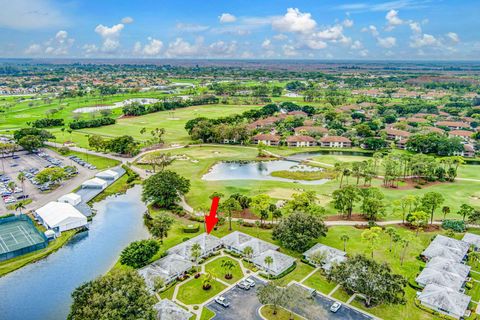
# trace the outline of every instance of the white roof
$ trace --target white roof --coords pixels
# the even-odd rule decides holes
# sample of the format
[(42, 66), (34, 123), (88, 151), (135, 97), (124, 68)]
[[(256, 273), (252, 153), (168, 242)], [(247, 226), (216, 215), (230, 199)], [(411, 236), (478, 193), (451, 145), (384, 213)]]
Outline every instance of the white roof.
[(444, 271), (440, 271), (435, 269), (426, 267), (422, 271), (417, 277), (416, 282), (424, 286), (430, 284), (435, 284), (450, 288), (456, 291), (459, 291), (465, 281), (465, 277), (462, 277), (457, 274)]
[(75, 193), (71, 193), (64, 195), (59, 198), (58, 201), (62, 202), (66, 201), (77, 202), (81, 201), (81, 196)]
[[(269, 250), (256, 257), (252, 259), (252, 261), (274, 275), (277, 275), (289, 268), (295, 262), (295, 258), (292, 257), (274, 250)], [(273, 262), (270, 266), (265, 263), (265, 258), (268, 256), (272, 257)]]
[(470, 246), (467, 242), (462, 241), (451, 238), (441, 235), (437, 235), (427, 248), (421, 254), (429, 259), (437, 256), (453, 260), (459, 262), (464, 258), (468, 251)]
[(37, 215), (51, 228), (53, 228), (63, 224), (70, 223), (76, 221), (84, 221), (87, 225), (87, 218), (70, 204), (66, 203), (52, 201), (40, 208), (36, 210)]
[(330, 270), (334, 264), (338, 264), (346, 260), (346, 252), (337, 249), (332, 247), (317, 243), (303, 254), (305, 257), (310, 258), (313, 254), (317, 253), (324, 254), (325, 258), (322, 267), (325, 270)]
[(191, 258), (191, 248), (193, 244), (198, 243), (201, 249), (201, 257), (208, 253), (221, 246), (222, 244), (219, 238), (209, 234), (203, 233), (178, 245), (171, 248), (167, 251), (170, 254), (176, 254), (190, 260)]
[(275, 245), (265, 241), (259, 239), (238, 231), (235, 231), (223, 237), (221, 240), (224, 245), (232, 247), (241, 252), (243, 252), (246, 247), (251, 247), (253, 250), (253, 257), (254, 257), (266, 251), (271, 250), (278, 250), (279, 247)]
[(480, 235), (469, 233), (468, 232), (463, 236), (462, 241), (466, 242), (478, 248), (480, 247)]
[(471, 267), (462, 263), (457, 262), (453, 260), (440, 257), (433, 257), (426, 265), (426, 267), (445, 272), (453, 273), (465, 278), (467, 277), (470, 271)]
[(170, 254), (165, 257), (158, 260), (138, 270), (139, 274), (144, 278), (148, 288), (153, 289), (155, 278), (160, 277), (165, 281), (173, 277), (180, 275), (189, 270), (193, 267), (193, 263), (188, 259), (176, 254)]
[(93, 178), (91, 179), (86, 181), (81, 185), (94, 185), (103, 186), (107, 185), (107, 181), (104, 180), (99, 178)]
[(153, 307), (157, 312), (156, 318), (160, 320), (187, 320), (191, 318), (193, 314), (184, 309), (172, 301), (167, 299), (164, 299), (157, 303)]
[(457, 291), (441, 286), (434, 284), (428, 284), (417, 298), (423, 303), (432, 306), (436, 307), (438, 309), (444, 310), (451, 314), (456, 315), (460, 317), (464, 315), (468, 307), (471, 297)]
[(109, 177), (113, 178), (118, 176), (119, 174), (118, 172), (108, 169), (110, 170), (107, 170), (100, 172), (95, 175), (98, 177)]

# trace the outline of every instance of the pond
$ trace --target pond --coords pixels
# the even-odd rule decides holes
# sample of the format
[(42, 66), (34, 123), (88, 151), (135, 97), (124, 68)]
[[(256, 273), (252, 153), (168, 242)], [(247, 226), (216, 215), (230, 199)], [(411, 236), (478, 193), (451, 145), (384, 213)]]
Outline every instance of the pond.
[(67, 244), (58, 251), (38, 262), (26, 266), (12, 273), (0, 278), (0, 318), (7, 320), (44, 319), (66, 319), (71, 303), (71, 294), (76, 287), (105, 273), (112, 268), (119, 256), (122, 249), (133, 241), (148, 238), (149, 234), (143, 223), (142, 216), (146, 209), (145, 205), (140, 201), (141, 187), (136, 186), (123, 195), (108, 198), (94, 205), (97, 213), (92, 222), (89, 231), (78, 234)]
[(226, 180), (269, 180), (289, 182), (296, 182), (302, 184), (323, 184), (329, 181), (329, 179), (324, 179), (308, 181), (304, 180), (295, 180), (271, 176), (271, 172), (284, 170), (293, 171), (318, 171), (323, 169), (310, 166), (303, 165), (297, 162), (284, 160), (275, 160), (271, 161), (242, 161), (220, 162), (214, 165), (207, 174), (202, 177), (203, 180), (211, 181)]
[(127, 105), (134, 103), (138, 103), (144, 105), (151, 104), (155, 103), (159, 101), (158, 99), (150, 98), (134, 98), (126, 100), (120, 102), (116, 102), (112, 105), (102, 106), (84, 107), (75, 109), (72, 113), (90, 113), (97, 112), (103, 110), (109, 110), (119, 108), (121, 108)]

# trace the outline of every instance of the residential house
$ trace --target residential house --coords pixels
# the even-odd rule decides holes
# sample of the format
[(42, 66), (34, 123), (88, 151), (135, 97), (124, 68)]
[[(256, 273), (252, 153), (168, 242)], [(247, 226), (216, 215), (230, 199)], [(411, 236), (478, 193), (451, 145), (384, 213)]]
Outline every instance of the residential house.
[(293, 147), (307, 147), (314, 146), (316, 145), (316, 141), (313, 137), (301, 135), (294, 135), (296, 136), (291, 136), (287, 137), (286, 142), (288, 146)]
[(454, 239), (441, 235), (437, 235), (433, 241), (430, 244), (421, 254), (427, 261), (435, 257), (441, 257), (445, 258), (459, 262), (463, 261), (469, 249), (469, 244), (463, 241)]
[(341, 148), (350, 148), (352, 144), (351, 145), (351, 140), (347, 138), (339, 136), (328, 136), (320, 139), (320, 142), (322, 147)]
[(454, 121), (439, 121), (434, 124), (438, 127), (447, 127), (452, 130), (457, 130), (466, 129), (470, 128), (470, 125), (464, 122)]
[(433, 268), (425, 267), (421, 272), (416, 278), (415, 280), (419, 285), (423, 287), (429, 284), (435, 284), (450, 288), (456, 291), (460, 291), (466, 281), (466, 277), (462, 277), (456, 273), (448, 272), (444, 270), (438, 270)]
[(287, 115), (292, 116), (301, 117), (305, 118), (308, 117), (308, 114), (302, 111), (296, 110), (297, 111), (292, 111), (287, 113)]
[(404, 139), (408, 138), (411, 134), (409, 132), (401, 130), (399, 130), (391, 128), (388, 128), (385, 130), (387, 134), (387, 138), (389, 139), (398, 141)]
[(474, 149), (473, 145), (467, 144), (463, 144), (463, 150), (460, 152), (454, 152), (454, 155), (459, 156), (468, 157), (466, 158), (471, 158), (475, 157), (475, 147)]
[(138, 273), (143, 277), (148, 288), (152, 291), (154, 290), (155, 279), (160, 278), (166, 284), (170, 283), (179, 277), (185, 274), (194, 266), (190, 259), (190, 257), (186, 258), (177, 254), (170, 254), (138, 270)]
[(418, 296), (418, 300), (422, 303), (421, 304), (440, 313), (459, 319), (465, 316), (469, 316), (467, 312), (471, 297), (452, 289), (435, 284), (428, 284)]
[[(295, 258), (292, 257), (274, 250), (268, 250), (253, 258), (252, 261), (255, 265), (263, 270), (270, 275), (277, 276), (284, 272), (288, 269), (293, 266), (295, 262)], [(265, 261), (268, 256), (272, 259), (272, 263), (269, 264)]]
[(480, 235), (474, 234), (468, 232), (463, 236), (462, 241), (463, 241), (474, 247), (476, 249), (480, 249)]
[(279, 247), (269, 242), (264, 241), (246, 234), (238, 231), (235, 231), (221, 238), (221, 240), (225, 248), (226, 249), (235, 252), (239, 254), (244, 255), (244, 251), (247, 246), (253, 249), (252, 257), (255, 257), (267, 251), (272, 250), (278, 250)]
[(193, 317), (193, 314), (178, 305), (172, 301), (167, 299), (163, 299), (153, 306), (153, 308), (156, 312), (156, 320), (188, 320)]
[(328, 129), (318, 126), (302, 126), (294, 128), (295, 134), (299, 135), (306, 134), (310, 134), (308, 135), (315, 134), (326, 134), (328, 133)]
[(272, 134), (258, 134), (254, 136), (253, 135), (252, 140), (254, 144), (258, 144), (262, 143), (268, 146), (276, 146), (279, 144), (280, 140), (280, 136)]
[(208, 256), (220, 249), (222, 247), (222, 243), (220, 239), (210, 234), (203, 233), (180, 244), (173, 247), (168, 250), (168, 254), (176, 254), (186, 259), (192, 259), (191, 255), (191, 251), (192, 245), (196, 243), (200, 245), (201, 252), (199, 258), (203, 258)]
[(324, 270), (329, 271), (334, 265), (339, 264), (346, 261), (346, 252), (318, 243), (302, 254), (304, 258), (313, 264), (317, 264), (317, 262), (311, 259), (317, 254), (321, 256), (323, 261), (322, 260), (321, 266)]
[(464, 279), (468, 277), (471, 267), (465, 264), (441, 257), (434, 257), (426, 264), (426, 268), (434, 269), (443, 272), (452, 273), (456, 274)]
[(472, 140), (472, 136), (474, 133), (474, 132), (466, 130), (451, 130), (453, 131), (449, 131), (448, 134), (451, 137), (456, 137), (460, 138), (465, 142), (469, 142)]

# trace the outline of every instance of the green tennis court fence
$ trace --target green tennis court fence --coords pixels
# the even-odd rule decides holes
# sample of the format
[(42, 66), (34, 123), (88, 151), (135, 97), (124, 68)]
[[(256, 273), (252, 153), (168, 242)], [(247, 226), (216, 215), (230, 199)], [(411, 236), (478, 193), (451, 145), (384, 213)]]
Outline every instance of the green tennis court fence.
[(9, 259), (26, 254), (31, 252), (45, 248), (48, 246), (48, 240), (46, 236), (41, 232), (37, 230), (34, 224), (30, 218), (26, 215), (23, 214), (18, 216), (11, 216), (0, 219), (0, 234), (2, 234), (2, 226), (6, 227), (10, 224), (17, 222), (23, 221), (30, 230), (32, 232), (36, 233), (36, 235), (40, 240), (39, 242), (19, 248), (15, 250), (0, 253), (0, 261), (8, 260)]

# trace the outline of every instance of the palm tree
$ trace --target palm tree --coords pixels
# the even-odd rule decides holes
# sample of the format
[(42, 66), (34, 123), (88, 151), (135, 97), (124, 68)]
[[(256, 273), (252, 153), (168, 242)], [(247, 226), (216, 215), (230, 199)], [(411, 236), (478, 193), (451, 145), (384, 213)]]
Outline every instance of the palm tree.
[(254, 252), (252, 247), (250, 246), (248, 246), (244, 248), (243, 253), (246, 257), (249, 261), (250, 260)]
[(385, 229), (385, 233), (390, 236), (390, 241), (389, 252), (393, 251), (392, 250), (392, 243), (393, 237), (396, 232), (395, 228), (391, 227), (388, 227)]
[(22, 210), (26, 208), (24, 202), (22, 201), (18, 202), (14, 205), (15, 212), (16, 211), (20, 211), (20, 214), (22, 214)]
[(340, 238), (344, 245), (344, 250), (342, 250), (346, 252), (346, 243), (348, 242), (350, 238), (349, 237), (345, 232), (344, 234), (342, 234)]
[(209, 272), (208, 271), (205, 275), (205, 277), (202, 283), (202, 288), (205, 290), (209, 290), (211, 287), (212, 278), (212, 274)]
[(222, 259), (221, 267), (224, 269), (225, 273), (225, 278), (228, 279), (232, 279), (232, 274), (231, 270), (236, 266), (234, 262), (232, 260), (228, 259), (224, 259), (223, 261)]
[(21, 182), (23, 194), (25, 194), (24, 183), (26, 179), (26, 177), (24, 173), (25, 172), (20, 172), (17, 177), (17, 179)]
[[(269, 270), (270, 268), (270, 267), (273, 263), (274, 262), (272, 257), (271, 256), (267, 256), (266, 258), (265, 256), (264, 262), (266, 265)], [(269, 273), (271, 272), (269, 271), (268, 271)]]
[(446, 215), (450, 213), (450, 207), (448, 206), (443, 206), (442, 209), (443, 216), (443, 220), (445, 220), (446, 216)]
[(199, 243), (194, 243), (191, 248), (191, 257), (194, 261), (195, 263), (197, 273), (198, 271), (198, 260), (201, 254), (201, 247)]

